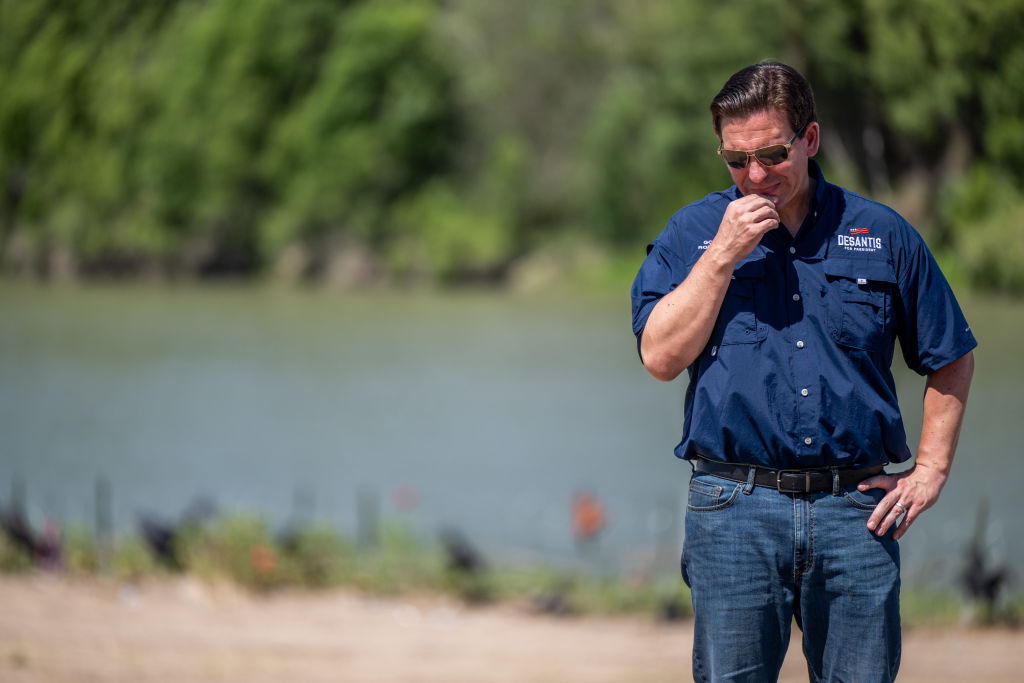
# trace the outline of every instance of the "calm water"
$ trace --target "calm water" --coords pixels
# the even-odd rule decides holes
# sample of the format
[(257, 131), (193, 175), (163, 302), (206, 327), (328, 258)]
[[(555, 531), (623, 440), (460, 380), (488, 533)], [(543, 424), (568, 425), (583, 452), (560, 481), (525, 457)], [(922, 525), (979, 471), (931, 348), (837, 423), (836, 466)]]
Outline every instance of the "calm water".
[[(626, 297), (385, 294), (340, 295), (255, 289), (37, 288), (5, 284), (0, 292), (0, 501), (7, 501), (19, 481), (33, 517), (93, 522), (96, 479), (110, 482), (117, 528), (127, 532), (141, 511), (177, 516), (196, 496), (211, 496), (223, 511), (260, 513), (277, 527), (299, 513), (356, 534), (359, 497), (376, 498), (381, 518), (402, 521), (427, 538), (445, 526), (456, 526), (494, 557), (518, 562), (575, 562), (569, 511), (574, 492), (592, 491), (604, 502), (611, 522), (591, 563), (621, 571), (675, 572), (681, 533), (682, 499), (690, 467), (671, 456), (680, 427), (683, 383), (662, 384), (648, 377), (636, 358)], [(1024, 370), (1019, 341), (1024, 335), (1024, 305), (970, 298), (962, 303), (981, 343), (974, 386), (954, 473), (939, 504), (920, 519), (903, 543), (906, 580), (948, 582), (957, 574), (981, 503), (989, 505), (987, 545), (992, 553), (1024, 572), (1024, 523), (1015, 503), (1024, 477)], [(916, 444), (923, 380), (901, 367), (897, 378), (911, 441)]]

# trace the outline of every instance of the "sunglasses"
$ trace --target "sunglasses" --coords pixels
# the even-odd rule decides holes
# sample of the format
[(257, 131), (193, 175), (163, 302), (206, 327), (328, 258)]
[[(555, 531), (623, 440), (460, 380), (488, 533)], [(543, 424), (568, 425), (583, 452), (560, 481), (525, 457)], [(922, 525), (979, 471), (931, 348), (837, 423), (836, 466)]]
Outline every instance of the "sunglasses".
[(788, 159), (789, 152), (795, 140), (801, 136), (809, 123), (802, 126), (788, 143), (771, 145), (751, 151), (733, 150), (724, 149), (721, 142), (717, 151), (729, 167), (739, 170), (746, 168), (749, 158), (753, 157), (762, 165), (766, 167), (780, 164)]

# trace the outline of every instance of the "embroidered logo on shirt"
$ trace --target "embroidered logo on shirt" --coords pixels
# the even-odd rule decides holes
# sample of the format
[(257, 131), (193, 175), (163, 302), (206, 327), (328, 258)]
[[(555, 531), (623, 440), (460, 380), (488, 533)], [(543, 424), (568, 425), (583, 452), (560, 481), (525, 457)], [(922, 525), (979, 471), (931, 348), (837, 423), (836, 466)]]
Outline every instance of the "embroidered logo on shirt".
[(881, 238), (870, 236), (870, 229), (866, 227), (849, 228), (849, 234), (845, 235), (841, 233), (837, 235), (837, 245), (843, 247), (846, 251), (869, 252), (874, 252), (879, 250), (883, 247)]

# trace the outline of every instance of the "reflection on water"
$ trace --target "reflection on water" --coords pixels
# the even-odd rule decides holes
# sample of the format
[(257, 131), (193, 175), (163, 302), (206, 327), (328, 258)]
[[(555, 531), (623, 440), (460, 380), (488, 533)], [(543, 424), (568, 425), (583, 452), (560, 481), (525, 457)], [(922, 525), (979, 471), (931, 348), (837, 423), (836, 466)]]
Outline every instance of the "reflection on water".
[[(670, 454), (680, 432), (683, 384), (662, 384), (647, 377), (636, 357), (626, 297), (387, 294), (336, 295), (251, 289), (47, 289), (5, 286), (0, 297), (0, 501), (9, 496), (3, 487), (22, 480), (32, 515), (92, 522), (96, 480), (109, 481), (117, 527), (125, 531), (143, 510), (176, 516), (197, 495), (211, 495), (224, 510), (259, 512), (279, 525), (300, 512), (357, 534), (359, 501), (429, 537), (452, 524), (493, 556), (522, 561), (571, 561), (577, 554), (572, 531), (572, 500), (587, 491), (603, 503), (606, 525), (587, 552), (607, 569), (675, 572), (681, 531), (682, 495), (690, 469)], [(919, 520), (903, 544), (907, 580), (948, 580), (960, 569), (980, 501), (990, 501), (989, 549), (1024, 568), (1024, 523), (1011, 505), (1023, 473), (1021, 391), (1024, 369), (1014, 342), (1024, 330), (1024, 305), (973, 299), (964, 306), (981, 345), (970, 405), (954, 473), (939, 505)], [(912, 441), (918, 431), (923, 380), (903, 368), (896, 378)]]

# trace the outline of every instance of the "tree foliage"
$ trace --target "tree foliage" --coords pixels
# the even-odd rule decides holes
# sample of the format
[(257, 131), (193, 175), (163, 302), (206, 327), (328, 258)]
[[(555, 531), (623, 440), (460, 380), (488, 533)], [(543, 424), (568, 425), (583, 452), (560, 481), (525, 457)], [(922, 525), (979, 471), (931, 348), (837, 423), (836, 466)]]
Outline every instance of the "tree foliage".
[(968, 278), (982, 286), (1022, 292), (1024, 277), (1011, 245), (1020, 243), (1016, 221), (1024, 210), (1024, 0), (914, 0), (910, 2), (797, 0), (635, 0), (553, 0), (547, 3), (455, 0), (0, 0), (0, 266), (8, 272), (49, 274), (280, 274), (308, 278), (441, 280), (500, 279), (518, 259), (556, 239), (609, 247), (636, 247), (652, 237), (676, 208), (728, 183), (706, 106), (730, 73), (761, 58), (785, 60), (805, 72), (815, 89), (823, 131), (822, 161), (830, 178), (893, 204), (923, 231), (935, 249), (955, 254)]

